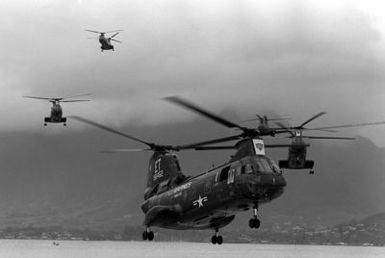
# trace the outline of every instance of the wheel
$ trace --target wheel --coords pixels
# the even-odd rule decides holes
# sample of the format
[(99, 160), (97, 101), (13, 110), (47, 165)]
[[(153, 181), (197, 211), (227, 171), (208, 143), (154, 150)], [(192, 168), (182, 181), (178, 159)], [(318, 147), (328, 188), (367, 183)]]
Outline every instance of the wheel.
[(218, 236), (217, 239), (217, 244), (220, 245), (223, 243), (223, 239), (222, 236)]
[(314, 170), (310, 170), (309, 173), (311, 175), (313, 175), (315, 173)]
[(216, 244), (217, 242), (217, 236), (213, 235), (215, 236), (212, 236), (211, 240), (212, 244)]
[(148, 238), (148, 236), (147, 231), (144, 231), (142, 235), (142, 239), (145, 240), (149, 239)]
[(249, 222), (249, 227), (252, 228), (259, 228), (260, 226), (260, 220), (256, 218), (252, 218), (254, 219), (250, 219)]
[(46, 122), (45, 124), (44, 122), (44, 126), (47, 126)]
[(261, 223), (259, 219), (255, 219), (254, 222), (254, 228), (259, 228)]
[(254, 228), (254, 219), (250, 219), (249, 222), (249, 226), (250, 228)]
[(67, 126), (65, 122), (64, 125), (65, 126)]
[(151, 230), (150, 232), (148, 232), (147, 236), (149, 241), (152, 241), (154, 238), (154, 234)]

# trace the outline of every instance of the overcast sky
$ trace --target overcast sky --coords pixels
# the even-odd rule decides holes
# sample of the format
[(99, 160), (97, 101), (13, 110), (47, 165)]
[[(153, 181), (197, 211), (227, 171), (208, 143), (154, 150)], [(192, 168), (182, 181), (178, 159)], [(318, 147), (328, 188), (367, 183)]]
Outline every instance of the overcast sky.
[[(50, 104), (42, 101), (22, 98), (23, 95), (59, 97), (92, 92), (92, 102), (63, 104), (65, 113), (82, 115), (115, 126), (134, 124), (141, 126), (192, 120), (195, 116), (160, 99), (165, 96), (180, 95), (216, 112), (231, 111), (236, 113), (240, 120), (250, 118), (257, 112), (271, 112), (292, 117), (291, 124), (298, 124), (320, 111), (327, 111), (327, 115), (311, 124), (317, 126), (375, 121), (385, 121), (385, 22), (383, 1), (358, 0), (354, 1), (284, 1), (194, 0), (98, 1), (6, 0), (0, 2), (0, 29), (2, 36), (0, 59), (1, 93), (0, 130), (42, 130), (43, 117), (48, 115)], [(83, 29), (103, 31), (124, 29), (116, 38), (124, 42), (115, 45), (116, 51), (101, 53), (98, 41), (87, 38), (97, 36)], [(385, 146), (385, 125), (344, 131), (340, 134), (368, 136), (380, 146)], [(65, 129), (60, 126), (52, 126), (57, 132), (88, 127), (77, 124)]]

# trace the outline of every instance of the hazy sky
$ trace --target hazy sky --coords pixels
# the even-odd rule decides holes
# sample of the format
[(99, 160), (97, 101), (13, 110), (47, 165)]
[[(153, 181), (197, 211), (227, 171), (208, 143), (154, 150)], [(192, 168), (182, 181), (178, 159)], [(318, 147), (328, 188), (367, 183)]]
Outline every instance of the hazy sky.
[[(63, 104), (65, 113), (81, 115), (116, 126), (131, 124), (147, 125), (192, 120), (195, 116), (160, 99), (165, 96), (181, 95), (218, 113), (228, 110), (236, 113), (240, 119), (246, 119), (258, 112), (271, 112), (292, 117), (291, 123), (296, 124), (321, 111), (327, 111), (327, 115), (311, 124), (317, 126), (385, 120), (385, 17), (385, 4), (380, 1), (313, 1), (305, 0), (289, 1), (190, 0), (103, 1), (71, 0), (53, 1), (12, 0), (0, 2), (0, 30), (3, 34), (0, 56), (1, 95), (0, 130), (42, 130), (43, 117), (48, 115), (50, 104), (37, 100), (23, 99), (22, 95), (65, 96), (92, 92), (92, 103)], [(115, 44), (116, 52), (107, 51), (101, 54), (97, 40), (87, 39), (96, 35), (84, 31), (84, 29), (105, 31), (119, 29), (125, 30), (117, 38), (124, 44)], [(369, 137), (381, 146), (385, 146), (385, 126), (346, 130), (340, 134), (351, 135), (360, 134)], [(86, 126), (75, 124), (69, 129), (64, 129), (60, 126), (52, 126), (46, 130), (60, 132)]]

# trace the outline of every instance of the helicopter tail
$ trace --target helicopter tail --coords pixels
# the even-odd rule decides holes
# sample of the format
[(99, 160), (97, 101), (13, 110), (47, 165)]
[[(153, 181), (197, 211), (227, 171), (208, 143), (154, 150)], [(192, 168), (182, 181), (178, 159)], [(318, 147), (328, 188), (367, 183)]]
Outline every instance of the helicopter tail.
[(186, 178), (186, 177), (181, 171), (180, 165), (176, 155), (175, 154), (163, 151), (158, 152), (154, 152), (149, 162), (149, 167), (147, 179), (147, 187), (145, 193), (145, 200), (154, 194), (158, 194), (182, 183)]

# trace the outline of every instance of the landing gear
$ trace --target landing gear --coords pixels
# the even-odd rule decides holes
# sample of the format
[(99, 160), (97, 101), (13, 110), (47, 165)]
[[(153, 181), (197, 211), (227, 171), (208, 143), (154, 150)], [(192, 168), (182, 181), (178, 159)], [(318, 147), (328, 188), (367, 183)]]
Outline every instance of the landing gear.
[(311, 175), (312, 175), (316, 172), (314, 170), (310, 170), (309, 173)]
[(260, 220), (256, 218), (253, 218), (249, 220), (249, 227), (252, 228), (256, 228), (256, 229), (260, 227)]
[(44, 123), (44, 126), (47, 126), (47, 123)]
[(146, 227), (146, 229), (142, 234), (142, 238), (143, 240), (147, 240), (152, 241), (154, 238), (154, 234), (150, 229), (149, 227)]
[(66, 126), (67, 126), (65, 122), (63, 125)]
[(212, 244), (216, 244), (221, 245), (223, 242), (223, 237), (220, 235), (219, 234), (218, 228), (215, 228), (215, 235), (212, 236), (211, 240)]
[(259, 219), (257, 218), (258, 214), (258, 205), (256, 204), (253, 208), (253, 214), (254, 218), (250, 219), (249, 222), (249, 227), (252, 228), (256, 228), (256, 229), (260, 227), (260, 223), (261, 224)]

